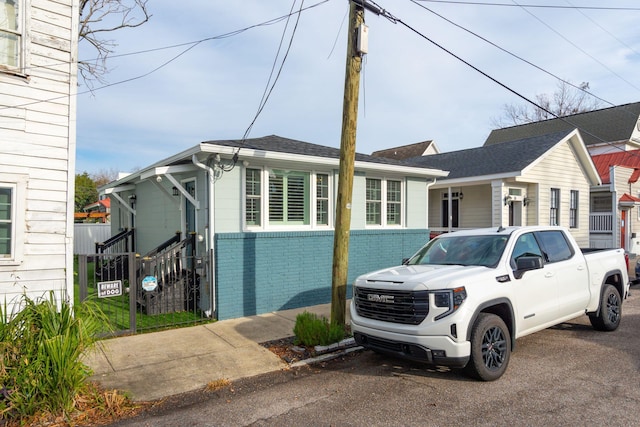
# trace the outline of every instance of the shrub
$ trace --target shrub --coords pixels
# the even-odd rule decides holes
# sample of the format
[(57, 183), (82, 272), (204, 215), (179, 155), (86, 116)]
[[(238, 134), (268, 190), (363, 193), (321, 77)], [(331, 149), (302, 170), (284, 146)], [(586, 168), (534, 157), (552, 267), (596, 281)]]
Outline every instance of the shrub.
[(67, 414), (73, 410), (74, 400), (91, 373), (90, 368), (81, 361), (81, 355), (95, 345), (97, 333), (103, 328), (106, 318), (94, 303), (86, 302), (72, 307), (66, 300), (57, 305), (55, 294), (51, 292), (48, 299), (31, 300), (24, 294), (22, 298), (22, 310), (10, 319), (0, 309), (0, 418), (10, 418), (23, 419), (33, 415), (40, 411), (61, 412)]
[(297, 316), (293, 332), (296, 338), (296, 343), (307, 346), (323, 345), (327, 345), (338, 342), (344, 338), (345, 334), (344, 327), (334, 323), (332, 324), (323, 316), (319, 318), (316, 314), (305, 311)]

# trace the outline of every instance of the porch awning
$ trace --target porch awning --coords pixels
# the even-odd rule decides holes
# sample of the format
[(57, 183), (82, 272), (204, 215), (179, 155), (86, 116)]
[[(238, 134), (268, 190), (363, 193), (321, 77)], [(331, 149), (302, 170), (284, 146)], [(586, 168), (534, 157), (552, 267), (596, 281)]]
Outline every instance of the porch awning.
[(640, 198), (632, 196), (626, 193), (620, 197), (619, 202), (618, 202), (620, 206), (633, 207), (639, 205), (640, 205)]

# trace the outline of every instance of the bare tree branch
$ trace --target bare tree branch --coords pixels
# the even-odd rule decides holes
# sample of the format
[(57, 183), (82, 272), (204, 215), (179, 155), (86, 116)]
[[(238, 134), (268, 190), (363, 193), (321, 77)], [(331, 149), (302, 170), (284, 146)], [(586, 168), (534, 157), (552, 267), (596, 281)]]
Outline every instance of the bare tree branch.
[(106, 63), (107, 59), (117, 45), (114, 40), (106, 38), (106, 34), (126, 28), (136, 28), (147, 22), (151, 16), (147, 8), (147, 0), (81, 0), (80, 7), (79, 40), (89, 43), (96, 52), (96, 57), (89, 60), (79, 60), (78, 65), (80, 74), (88, 87), (92, 88), (95, 81), (104, 83), (104, 76), (108, 71)]
[(584, 82), (577, 86), (571, 84), (564, 81), (560, 81), (555, 92), (550, 96), (546, 94), (538, 94), (535, 96), (536, 102), (542, 109), (530, 104), (505, 104), (503, 110), (502, 116), (491, 118), (491, 124), (496, 128), (500, 128), (545, 120), (594, 110), (600, 108), (601, 104), (599, 100), (588, 93), (589, 86), (589, 82)]

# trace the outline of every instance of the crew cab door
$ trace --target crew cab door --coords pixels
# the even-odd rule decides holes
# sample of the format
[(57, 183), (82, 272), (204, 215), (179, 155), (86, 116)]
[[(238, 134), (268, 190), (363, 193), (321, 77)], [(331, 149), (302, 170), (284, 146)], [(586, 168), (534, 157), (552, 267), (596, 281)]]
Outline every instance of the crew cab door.
[[(519, 336), (540, 328), (557, 319), (558, 295), (558, 279), (556, 271), (553, 265), (544, 263), (543, 268), (529, 271), (523, 274), (521, 278), (514, 280), (513, 284), (517, 306), (515, 310), (517, 318), (516, 324)], [(538, 256), (545, 259), (544, 254), (533, 232), (520, 235), (516, 241), (510, 259), (511, 268), (515, 271), (517, 258), (524, 256)]]
[(545, 262), (552, 268), (558, 283), (558, 310), (559, 318), (580, 312), (584, 312), (590, 298), (589, 285), (589, 273), (584, 256), (576, 251), (562, 231), (558, 230), (552, 230), (535, 233), (545, 255)]

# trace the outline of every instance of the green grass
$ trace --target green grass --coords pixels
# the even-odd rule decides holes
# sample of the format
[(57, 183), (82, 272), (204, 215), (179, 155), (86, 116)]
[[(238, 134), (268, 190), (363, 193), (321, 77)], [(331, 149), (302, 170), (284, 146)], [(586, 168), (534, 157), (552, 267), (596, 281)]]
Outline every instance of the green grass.
[[(127, 331), (131, 329), (129, 313), (130, 309), (129, 294), (125, 291), (121, 296), (98, 298), (94, 262), (87, 262), (88, 286), (88, 300), (93, 301), (105, 315), (108, 320), (108, 324), (104, 329), (104, 333), (111, 331)], [(198, 311), (180, 311), (168, 313), (149, 314), (136, 310), (136, 332), (153, 331), (180, 326), (190, 326), (199, 323), (203, 323), (212, 321)], [(75, 302), (79, 304), (80, 292), (78, 273), (78, 261), (76, 256), (74, 271), (74, 296)], [(124, 280), (123, 288), (128, 288), (128, 281)]]
[(294, 328), (295, 339), (297, 344), (301, 344), (306, 346), (327, 345), (341, 341), (345, 336), (345, 328), (339, 325), (330, 323), (326, 317), (305, 311), (296, 316), (296, 322)]

